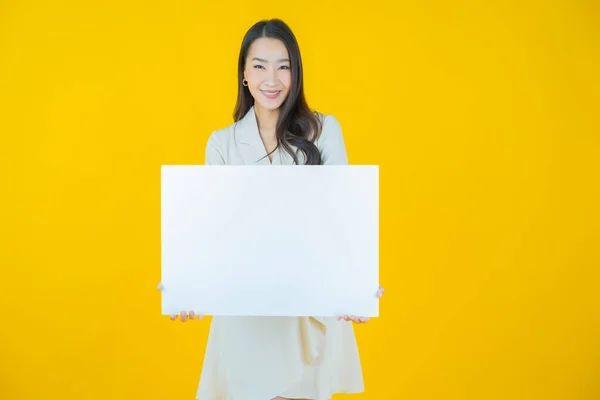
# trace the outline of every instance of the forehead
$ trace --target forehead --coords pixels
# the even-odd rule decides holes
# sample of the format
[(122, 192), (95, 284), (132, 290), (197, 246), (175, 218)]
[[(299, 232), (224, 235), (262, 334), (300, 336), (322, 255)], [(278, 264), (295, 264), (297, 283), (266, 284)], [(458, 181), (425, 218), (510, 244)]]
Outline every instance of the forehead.
[(248, 52), (247, 60), (252, 60), (253, 57), (258, 57), (264, 59), (266, 59), (270, 62), (275, 62), (280, 59), (285, 58), (289, 58), (288, 52), (283, 42), (277, 39), (271, 38), (259, 38), (254, 41), (251, 45)]

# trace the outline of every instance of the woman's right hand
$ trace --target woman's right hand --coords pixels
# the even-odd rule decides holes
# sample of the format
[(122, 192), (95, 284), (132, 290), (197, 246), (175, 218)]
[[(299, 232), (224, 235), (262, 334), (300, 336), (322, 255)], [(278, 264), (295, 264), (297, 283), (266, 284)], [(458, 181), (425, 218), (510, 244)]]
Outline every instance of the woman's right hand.
[[(177, 320), (178, 315), (180, 318), (181, 322), (186, 322), (188, 319), (191, 320), (197, 319), (200, 320), (205, 316), (201, 315), (198, 315), (192, 310), (189, 311), (189, 313), (183, 310), (178, 314), (170, 314), (170, 319), (173, 320)], [(157, 288), (160, 292), (161, 291), (165, 288), (164, 287), (160, 281)]]

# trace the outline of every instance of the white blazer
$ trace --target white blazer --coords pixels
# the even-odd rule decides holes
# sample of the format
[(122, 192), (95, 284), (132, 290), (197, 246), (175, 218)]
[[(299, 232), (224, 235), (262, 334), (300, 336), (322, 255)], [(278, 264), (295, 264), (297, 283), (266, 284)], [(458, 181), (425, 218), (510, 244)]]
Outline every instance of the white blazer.
[[(364, 390), (361, 364), (352, 322), (339, 321), (334, 317), (237, 317), (213, 316), (197, 396), (199, 400), (222, 399), (264, 400), (279, 396), (290, 398), (330, 399), (334, 393), (358, 393)], [(273, 154), (273, 162), (270, 161), (259, 134), (253, 106), (241, 120), (227, 127), (211, 132), (206, 147), (206, 165), (293, 165), (293, 158), (284, 150), (278, 148)], [(349, 164), (340, 125), (334, 116), (324, 114), (322, 135), (315, 143), (320, 151), (324, 164)], [(301, 164), (305, 161), (303, 153), (295, 149)]]
[[(283, 148), (279, 147), (274, 151), (272, 164), (267, 156), (267, 152), (261, 139), (255, 114), (254, 106), (252, 106), (245, 116), (239, 121), (225, 128), (213, 131), (208, 140), (206, 147), (206, 165), (293, 165), (293, 159)], [(331, 115), (324, 115), (322, 134), (315, 143), (321, 153), (323, 164), (342, 165), (348, 165), (348, 160), (345, 145), (340, 125), (336, 118)], [(292, 146), (296, 153), (301, 164), (305, 158), (303, 153)]]

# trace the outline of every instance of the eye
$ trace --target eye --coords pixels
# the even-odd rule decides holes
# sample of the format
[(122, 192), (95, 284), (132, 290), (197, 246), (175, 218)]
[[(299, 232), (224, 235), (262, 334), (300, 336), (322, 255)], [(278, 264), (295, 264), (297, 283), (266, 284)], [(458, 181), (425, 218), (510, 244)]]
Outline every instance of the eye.
[(255, 65), (254, 68), (256, 69), (263, 68), (263, 66), (261, 65)]
[(282, 66), (279, 68), (288, 69), (289, 71), (289, 67), (287, 66)]

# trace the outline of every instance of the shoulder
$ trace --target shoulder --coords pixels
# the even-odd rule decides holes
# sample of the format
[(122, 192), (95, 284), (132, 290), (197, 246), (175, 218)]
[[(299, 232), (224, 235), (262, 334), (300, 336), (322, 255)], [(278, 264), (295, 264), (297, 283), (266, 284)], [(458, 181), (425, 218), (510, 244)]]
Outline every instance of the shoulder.
[(232, 136), (237, 123), (233, 123), (228, 126), (218, 129), (212, 131), (207, 140), (205, 150), (205, 163), (209, 165), (229, 164), (229, 149)]
[(230, 137), (232, 136), (236, 126), (240, 122), (236, 122), (224, 127), (213, 130), (209, 136), (208, 141), (208, 145), (221, 145), (227, 143)]
[(320, 152), (321, 152), (323, 164), (348, 164), (348, 160), (344, 138), (342, 132), (341, 124), (335, 116), (330, 114), (323, 114), (319, 113), (318, 116), (322, 124), (322, 129), (315, 143)]
[(315, 114), (321, 123), (321, 131), (318, 136), (316, 142), (317, 144), (321, 143), (325, 143), (333, 139), (335, 141), (343, 140), (343, 137), (341, 125), (338, 119), (334, 115), (315, 112)]
[(230, 156), (230, 152), (240, 143), (247, 143), (246, 133), (244, 133), (245, 128), (243, 127), (242, 120), (234, 122), (224, 127), (219, 128), (212, 131), (209, 136), (206, 143), (206, 152), (218, 152), (225, 159)]

